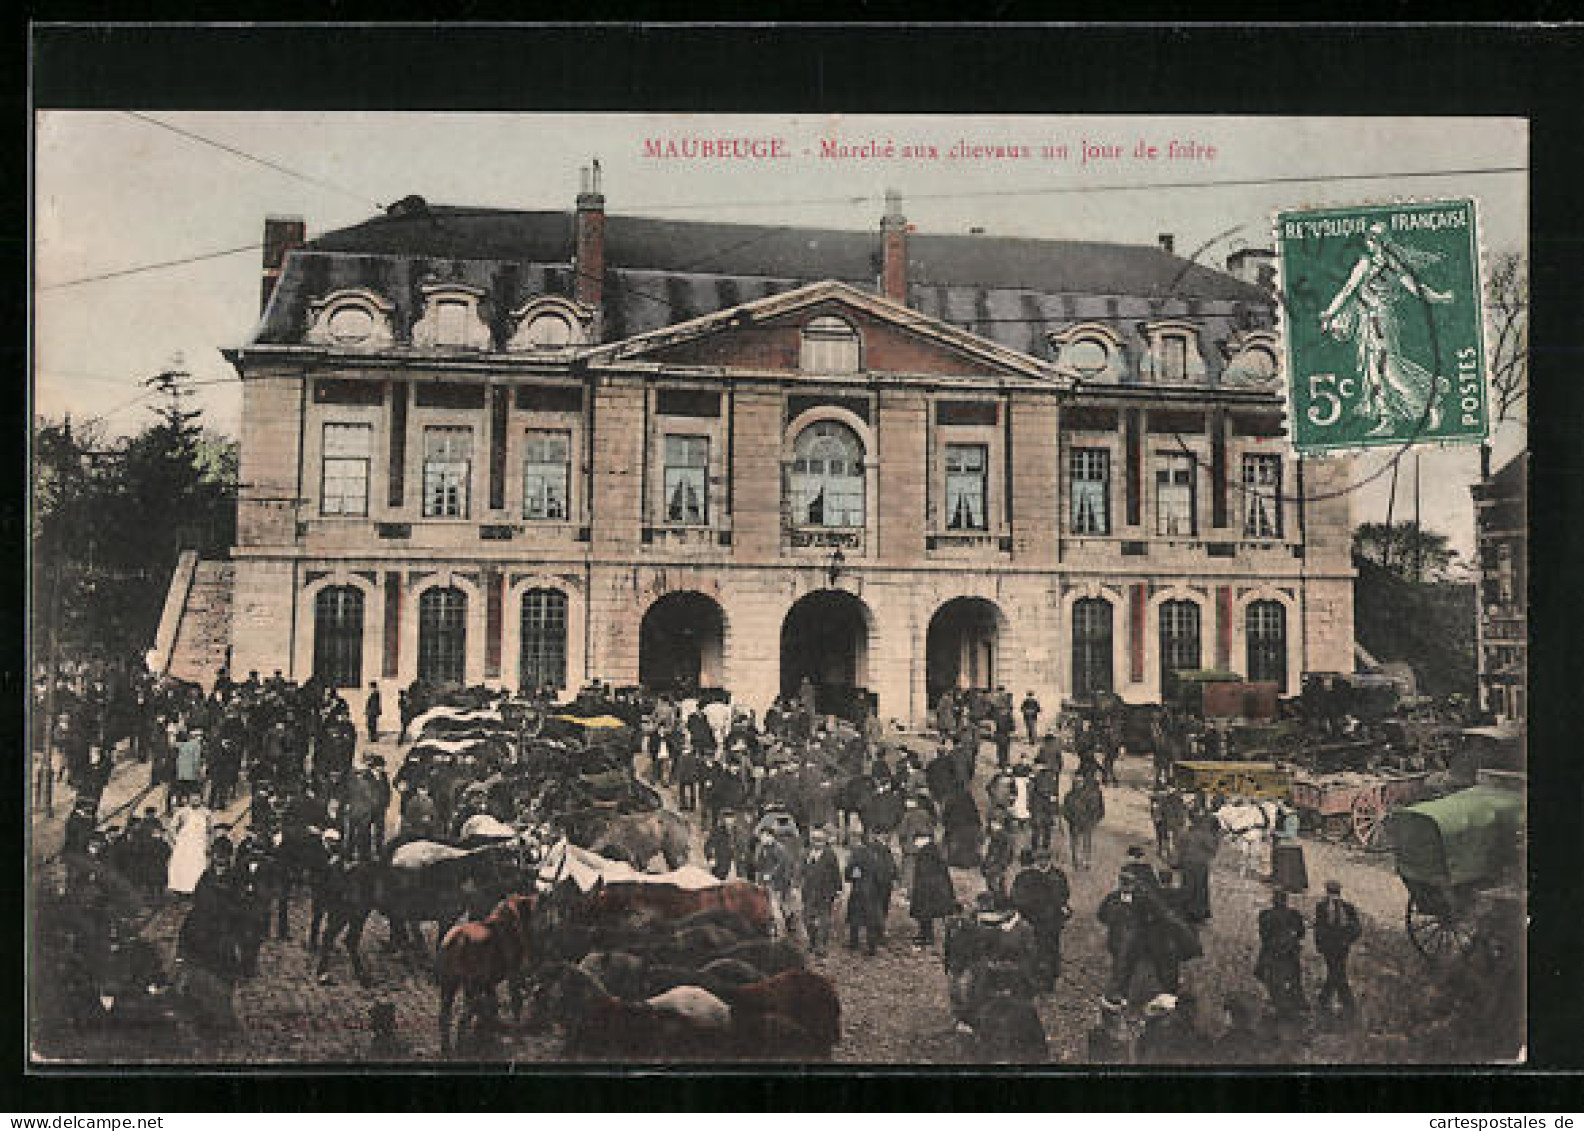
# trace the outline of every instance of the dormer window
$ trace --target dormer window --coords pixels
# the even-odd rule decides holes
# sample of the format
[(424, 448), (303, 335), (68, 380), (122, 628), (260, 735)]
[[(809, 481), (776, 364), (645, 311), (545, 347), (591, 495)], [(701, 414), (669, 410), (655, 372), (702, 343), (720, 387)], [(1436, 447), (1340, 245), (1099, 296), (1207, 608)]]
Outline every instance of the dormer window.
[(1252, 331), (1238, 334), (1227, 343), (1228, 362), (1223, 374), (1223, 379), (1234, 384), (1269, 385), (1278, 376), (1279, 366), (1274, 335), (1268, 331)]
[(800, 367), (803, 371), (831, 374), (856, 373), (860, 367), (860, 340), (856, 329), (844, 320), (831, 316), (821, 316), (810, 321), (803, 329)]
[(1083, 323), (1049, 336), (1056, 367), (1082, 380), (1099, 382), (1120, 380), (1122, 375), (1122, 341), (1110, 327), (1099, 323)]
[(1144, 360), (1144, 379), (1164, 383), (1203, 382), (1206, 373), (1204, 361), (1199, 351), (1197, 327), (1190, 323), (1174, 321), (1151, 324), (1144, 328), (1149, 344), (1149, 351)]
[(413, 326), (412, 343), (417, 348), (445, 348), (488, 349), (491, 343), (490, 329), (481, 319), (478, 307), (484, 291), (459, 283), (427, 283), (420, 288), (424, 301), (424, 314)]
[(579, 304), (553, 296), (544, 296), (535, 299), (512, 313), (517, 326), (508, 344), (507, 349), (540, 352), (563, 350), (586, 344), (589, 340), (593, 314), (589, 309)]
[(390, 316), (394, 309), (393, 305), (372, 292), (364, 289), (352, 289), (333, 292), (309, 305), (309, 325), (304, 338), (307, 342), (349, 348), (377, 348), (392, 344)]

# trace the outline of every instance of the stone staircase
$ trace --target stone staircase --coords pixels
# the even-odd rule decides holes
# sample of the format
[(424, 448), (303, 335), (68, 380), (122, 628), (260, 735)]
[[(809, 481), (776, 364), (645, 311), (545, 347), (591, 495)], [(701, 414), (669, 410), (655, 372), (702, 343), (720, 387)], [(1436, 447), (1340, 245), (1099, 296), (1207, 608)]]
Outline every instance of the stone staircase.
[(200, 560), (192, 550), (182, 553), (173, 574), (155, 644), (149, 658), (150, 670), (210, 686), (226, 663), (231, 644), (231, 622), (234, 570), (232, 562)]

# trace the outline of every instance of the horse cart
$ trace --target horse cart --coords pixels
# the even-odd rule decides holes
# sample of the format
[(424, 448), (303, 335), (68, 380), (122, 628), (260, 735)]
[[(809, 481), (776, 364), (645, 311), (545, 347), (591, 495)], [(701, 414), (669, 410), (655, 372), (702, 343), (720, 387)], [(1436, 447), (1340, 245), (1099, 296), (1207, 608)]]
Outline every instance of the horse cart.
[(1483, 941), (1505, 944), (1505, 936), (1522, 923), (1522, 881), (1521, 866), (1524, 823), (1523, 783), (1488, 781), (1434, 800), (1403, 807), (1391, 817), (1396, 869), (1409, 895), (1405, 913), (1406, 930), (1414, 945), (1429, 961), (1440, 963), (1468, 956)]
[(1317, 830), (1324, 839), (1338, 841), (1349, 839), (1366, 849), (1379, 851), (1389, 847), (1387, 818), (1401, 806), (1422, 800), (1428, 796), (1427, 773), (1376, 773), (1342, 772), (1317, 776), (1297, 775), (1292, 780), (1291, 800), (1300, 813), (1304, 827)]
[(1183, 761), (1175, 762), (1173, 784), (1179, 789), (1208, 796), (1254, 800), (1288, 800), (1291, 789), (1291, 774), (1274, 762), (1217, 761)]

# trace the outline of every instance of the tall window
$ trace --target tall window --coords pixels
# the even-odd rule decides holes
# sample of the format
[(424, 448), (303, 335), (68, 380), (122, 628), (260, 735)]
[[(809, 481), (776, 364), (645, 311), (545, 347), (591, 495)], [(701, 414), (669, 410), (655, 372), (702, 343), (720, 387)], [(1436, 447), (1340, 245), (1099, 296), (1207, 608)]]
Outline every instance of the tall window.
[(1164, 453), (1156, 456), (1156, 534), (1163, 536), (1192, 537), (1196, 530), (1195, 524), (1194, 459), (1188, 453)]
[(367, 424), (326, 423), (323, 430), (321, 514), (365, 517), (368, 512), (369, 476), (372, 441), (372, 426)]
[(1102, 448), (1075, 448), (1070, 451), (1070, 481), (1071, 531), (1076, 534), (1104, 535), (1109, 533), (1109, 452)]
[(1108, 601), (1098, 598), (1082, 598), (1075, 602), (1073, 608), (1072, 643), (1073, 693), (1076, 698), (1089, 698), (1100, 692), (1110, 692), (1113, 687), (1112, 626), (1112, 606)]
[(1246, 608), (1245, 620), (1248, 678), (1252, 681), (1274, 681), (1283, 693), (1286, 688), (1286, 637), (1285, 608), (1280, 602), (1272, 600), (1252, 601)]
[(825, 373), (853, 373), (860, 368), (860, 348), (858, 334), (853, 327), (841, 319), (827, 316), (814, 319), (803, 330), (800, 366), (805, 371)]
[(987, 473), (988, 451), (986, 444), (947, 444), (945, 449), (946, 469), (946, 481), (947, 525), (949, 530), (985, 530), (987, 526)]
[(709, 456), (709, 439), (701, 436), (667, 435), (665, 439), (663, 480), (667, 523), (682, 525), (704, 525), (708, 518), (708, 496), (707, 487)]
[(526, 439), (524, 462), (524, 517), (530, 519), (565, 520), (568, 516), (568, 501), (570, 433), (562, 431), (528, 431)]
[(424, 428), (424, 517), (469, 517), (469, 487), (471, 478), (472, 430), (468, 427), (445, 426)]
[(362, 650), (364, 615), (363, 593), (353, 586), (331, 586), (320, 590), (315, 599), (313, 672), (318, 679), (331, 687), (354, 688), (362, 686)]
[(519, 685), (525, 691), (541, 687), (562, 688), (566, 686), (567, 602), (564, 594), (556, 590), (534, 589), (524, 595), (521, 612), (521, 647)]
[(860, 527), (864, 525), (864, 486), (863, 447), (858, 437), (849, 427), (833, 421), (822, 421), (809, 426), (796, 438), (791, 479), (791, 499), (794, 523), (801, 526)]
[(425, 682), (440, 684), (463, 684), (465, 680), (467, 597), (460, 589), (450, 588), (429, 588), (419, 598), (418, 676)]
[(1177, 673), (1199, 669), (1201, 665), (1200, 613), (1197, 603), (1184, 600), (1168, 600), (1160, 606), (1160, 658), (1162, 694), (1168, 697), (1175, 695)]
[(1244, 537), (1255, 539), (1278, 539), (1282, 536), (1280, 503), (1282, 478), (1281, 457), (1273, 454), (1244, 454), (1242, 462), (1242, 484), (1244, 523)]

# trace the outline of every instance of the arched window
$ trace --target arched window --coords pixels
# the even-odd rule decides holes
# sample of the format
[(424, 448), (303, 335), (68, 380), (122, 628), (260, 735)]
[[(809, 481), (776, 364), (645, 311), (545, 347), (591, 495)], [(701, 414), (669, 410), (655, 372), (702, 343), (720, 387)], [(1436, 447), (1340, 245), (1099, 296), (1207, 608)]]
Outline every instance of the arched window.
[(1277, 600), (1258, 600), (1247, 605), (1245, 616), (1248, 678), (1252, 681), (1272, 681), (1277, 683), (1279, 692), (1285, 692), (1287, 680), (1285, 607)]
[(857, 372), (860, 367), (860, 343), (858, 333), (851, 325), (839, 318), (826, 316), (813, 319), (803, 329), (800, 367), (806, 371), (832, 374)]
[(546, 589), (532, 589), (525, 594), (522, 602), (521, 617), (519, 687), (524, 691), (545, 687), (560, 689), (566, 687), (567, 603), (565, 595), (559, 591)]
[(1176, 677), (1179, 672), (1197, 670), (1201, 665), (1200, 609), (1195, 602), (1184, 600), (1168, 600), (1160, 606), (1160, 661), (1162, 698), (1174, 698), (1176, 689)]
[(362, 650), (364, 619), (364, 603), (362, 591), (353, 586), (331, 586), (320, 590), (315, 599), (313, 672), (319, 680), (332, 687), (353, 688), (362, 686)]
[(459, 589), (452, 587), (427, 589), (419, 598), (418, 676), (426, 682), (437, 684), (463, 684), (465, 679), (467, 596)]
[(1076, 698), (1089, 698), (1100, 692), (1109, 692), (1113, 690), (1112, 605), (1102, 598), (1081, 598), (1074, 603), (1072, 615), (1072, 647), (1073, 693)]
[(790, 483), (793, 523), (799, 526), (852, 528), (863, 527), (865, 517), (863, 447), (859, 437), (848, 427), (834, 421), (822, 421), (810, 425), (796, 438)]

